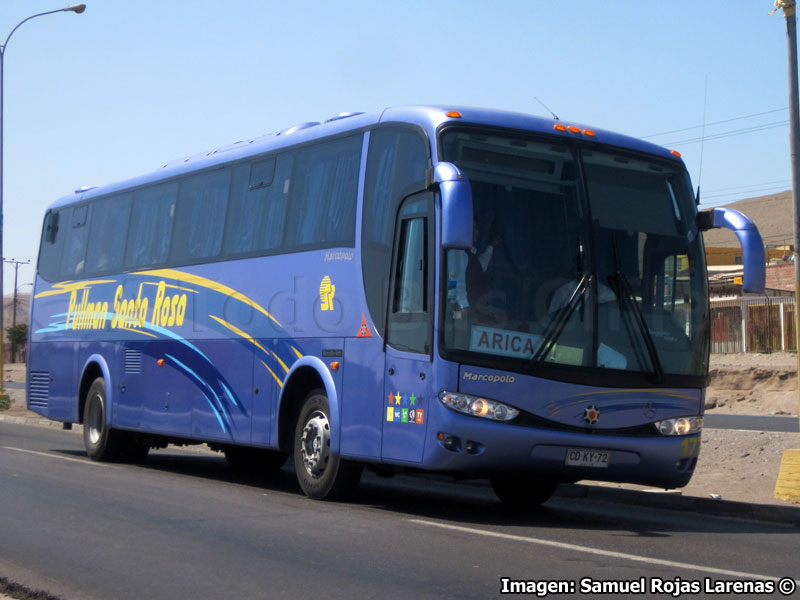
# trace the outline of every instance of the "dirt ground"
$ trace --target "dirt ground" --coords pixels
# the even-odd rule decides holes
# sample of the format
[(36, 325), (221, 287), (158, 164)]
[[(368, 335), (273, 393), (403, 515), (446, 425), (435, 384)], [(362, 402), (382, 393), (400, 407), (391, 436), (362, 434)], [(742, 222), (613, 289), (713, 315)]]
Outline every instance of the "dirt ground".
[[(676, 493), (687, 495), (764, 504), (789, 505), (793, 503), (775, 499), (773, 495), (782, 456), (784, 450), (800, 448), (799, 434), (711, 429), (704, 429), (701, 450), (697, 469), (689, 485)], [(797, 355), (788, 353), (767, 354), (734, 354), (712, 355), (710, 366), (710, 384), (706, 394), (706, 411), (710, 413), (797, 416), (800, 405), (797, 387)], [(0, 412), (0, 420), (4, 415), (39, 419), (25, 408), (25, 390), (6, 389), (13, 402), (11, 408)], [(5, 365), (5, 381), (25, 382), (25, 365)], [(639, 486), (619, 486), (640, 489)]]

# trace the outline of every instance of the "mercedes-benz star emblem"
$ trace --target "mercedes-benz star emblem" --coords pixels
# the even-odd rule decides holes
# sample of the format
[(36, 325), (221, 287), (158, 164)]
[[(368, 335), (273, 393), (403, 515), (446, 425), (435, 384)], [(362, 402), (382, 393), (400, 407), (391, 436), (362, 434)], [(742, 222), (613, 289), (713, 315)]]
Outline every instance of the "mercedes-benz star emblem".
[(588, 424), (593, 425), (597, 423), (599, 419), (600, 413), (596, 406), (592, 405), (585, 408), (584, 413), (584, 419)]

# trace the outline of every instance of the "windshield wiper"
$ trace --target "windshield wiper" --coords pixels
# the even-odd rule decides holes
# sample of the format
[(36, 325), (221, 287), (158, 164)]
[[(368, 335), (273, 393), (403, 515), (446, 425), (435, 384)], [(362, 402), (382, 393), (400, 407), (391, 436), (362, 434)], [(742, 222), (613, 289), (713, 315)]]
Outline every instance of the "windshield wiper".
[(613, 251), (616, 273), (608, 278), (614, 292), (618, 296), (621, 313), (627, 305), (643, 339), (653, 368), (653, 374), (657, 383), (663, 382), (664, 372), (651, 334), (626, 275), (622, 271), (617, 246), (616, 239), (612, 234)]
[(562, 306), (549, 322), (547, 327), (543, 333), (544, 340), (534, 355), (525, 366), (525, 370), (532, 371), (538, 367), (546, 358), (555, 346), (558, 339), (562, 333), (569, 319), (579, 305), (590, 286), (593, 276), (585, 272), (570, 296), (566, 304)]

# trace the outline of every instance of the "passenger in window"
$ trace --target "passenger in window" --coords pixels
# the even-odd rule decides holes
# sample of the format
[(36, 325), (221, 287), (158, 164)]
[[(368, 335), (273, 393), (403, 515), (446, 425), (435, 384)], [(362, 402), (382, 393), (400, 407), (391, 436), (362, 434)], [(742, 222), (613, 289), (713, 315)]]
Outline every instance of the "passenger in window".
[(450, 263), (451, 272), (448, 284), (450, 288), (455, 288), (455, 310), (461, 311), (461, 318), (469, 317), (475, 320), (496, 320), (496, 315), (489, 303), (490, 291), (490, 284), (486, 273), (493, 257), (495, 247), (503, 241), (499, 235), (494, 234), (490, 242), (484, 250), (479, 253), (476, 245), (478, 238), (478, 223), (474, 219), (473, 224), (472, 247), (467, 251), (457, 251), (451, 252)]

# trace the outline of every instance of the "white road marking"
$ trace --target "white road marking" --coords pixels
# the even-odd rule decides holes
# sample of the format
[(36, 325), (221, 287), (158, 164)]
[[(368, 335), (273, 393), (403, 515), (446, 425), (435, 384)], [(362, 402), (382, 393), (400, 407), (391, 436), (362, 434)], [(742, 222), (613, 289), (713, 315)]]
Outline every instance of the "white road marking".
[(679, 568), (747, 579), (756, 579), (780, 582), (781, 577), (777, 577), (716, 568), (699, 565), (647, 557), (583, 546), (567, 543), (479, 529), (417, 519), (409, 519), (408, 521), (413, 523), (472, 534), (562, 549), (607, 557), (622, 559), (656, 565)]
[(106, 464), (84, 459), (73, 458), (50, 453), (12, 447), (4, 446), (1, 448), (8, 450), (35, 455), (78, 463), (86, 465), (90, 465), (109, 468), (116, 468), (112, 465)]

